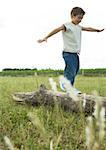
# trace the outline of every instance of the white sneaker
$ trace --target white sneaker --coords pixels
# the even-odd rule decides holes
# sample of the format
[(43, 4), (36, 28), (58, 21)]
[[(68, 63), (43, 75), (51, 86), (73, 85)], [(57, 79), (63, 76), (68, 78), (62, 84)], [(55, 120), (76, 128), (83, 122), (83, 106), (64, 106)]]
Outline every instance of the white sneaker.
[(64, 82), (63, 84), (60, 80), (59, 85), (60, 83), (60, 87), (62, 91), (66, 91), (64, 84)]
[(82, 92), (75, 88), (73, 88), (73, 93), (74, 91), (75, 95), (82, 94)]

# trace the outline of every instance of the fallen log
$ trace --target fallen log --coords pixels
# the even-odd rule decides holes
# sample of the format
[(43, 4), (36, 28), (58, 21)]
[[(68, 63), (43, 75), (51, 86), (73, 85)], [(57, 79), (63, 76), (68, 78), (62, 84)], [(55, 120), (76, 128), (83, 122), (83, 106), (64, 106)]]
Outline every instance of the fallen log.
[(102, 106), (105, 107), (105, 111), (106, 109), (106, 97), (102, 97), (93, 95), (89, 95), (81, 94), (78, 96), (78, 101), (72, 100), (74, 99), (70, 97), (70, 95), (64, 92), (54, 92), (51, 90), (47, 90), (45, 86), (43, 85), (42, 84), (38, 90), (33, 92), (19, 93), (14, 93), (13, 95), (13, 99), (17, 102), (23, 104), (27, 103), (26, 104), (34, 106), (42, 106), (40, 105), (47, 106), (52, 106), (52, 107), (56, 104), (57, 104), (63, 109), (66, 111), (78, 113), (76, 112), (84, 112), (86, 116), (87, 115), (92, 115), (92, 114), (94, 111), (95, 101), (100, 101)]

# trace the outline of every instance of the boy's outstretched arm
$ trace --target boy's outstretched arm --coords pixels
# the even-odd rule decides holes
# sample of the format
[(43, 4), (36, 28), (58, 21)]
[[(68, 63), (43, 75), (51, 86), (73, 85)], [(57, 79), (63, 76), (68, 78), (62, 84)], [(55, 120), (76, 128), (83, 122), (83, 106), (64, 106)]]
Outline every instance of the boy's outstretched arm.
[(59, 27), (50, 32), (47, 36), (42, 39), (40, 39), (36, 42), (40, 43), (44, 42), (45, 41), (46, 41), (46, 43), (48, 38), (62, 30), (66, 31), (64, 30), (66, 30), (64, 25), (63, 25)]
[(95, 32), (101, 32), (105, 29), (97, 29), (89, 27), (82, 27), (83, 32), (84, 31)]

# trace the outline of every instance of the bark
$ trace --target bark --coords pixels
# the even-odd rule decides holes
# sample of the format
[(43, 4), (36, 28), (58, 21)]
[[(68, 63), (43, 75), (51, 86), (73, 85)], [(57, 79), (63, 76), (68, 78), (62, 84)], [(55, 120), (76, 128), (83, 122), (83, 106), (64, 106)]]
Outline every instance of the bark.
[[(13, 99), (19, 103), (23, 104), (27, 103), (26, 104), (34, 106), (41, 106), (41, 105), (45, 106), (49, 106), (53, 107), (56, 103), (57, 104), (63, 109), (66, 111), (78, 113), (79, 112), (84, 112), (86, 116), (87, 115), (92, 115), (92, 114), (94, 111), (95, 102), (98, 101), (105, 109), (106, 111), (106, 97), (95, 96), (93, 95), (88, 95), (80, 94), (77, 101), (73, 100), (73, 98), (68, 94), (64, 92), (54, 92), (50, 90), (49, 89), (48, 91), (44, 85), (41, 85), (39, 89), (37, 91), (24, 93), (14, 93), (13, 95)], [(84, 104), (85, 101), (85, 106), (83, 106)]]

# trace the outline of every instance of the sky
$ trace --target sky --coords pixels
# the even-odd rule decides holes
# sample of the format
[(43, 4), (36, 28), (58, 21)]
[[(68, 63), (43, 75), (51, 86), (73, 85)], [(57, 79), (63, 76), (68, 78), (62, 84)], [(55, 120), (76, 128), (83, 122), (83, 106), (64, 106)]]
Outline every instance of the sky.
[[(60, 32), (53, 36), (48, 39), (47, 44), (46, 42), (40, 43), (42, 44), (37, 43), (37, 40), (45, 36), (54, 29), (60, 26), (64, 23), (71, 21), (70, 16), (70, 12), (72, 8), (78, 6), (84, 9), (86, 13), (80, 25), (87, 27), (92, 27), (100, 29), (106, 28), (106, 11), (105, 0), (46, 0), (0, 0), (0, 71), (4, 68), (30, 68), (45, 69), (49, 68), (56, 69), (64, 69), (64, 61), (62, 57), (63, 45), (61, 32)], [(105, 29), (102, 33), (90, 32), (82, 32), (82, 44), (80, 58), (80, 64), (81, 68), (106, 68), (106, 31)]]

